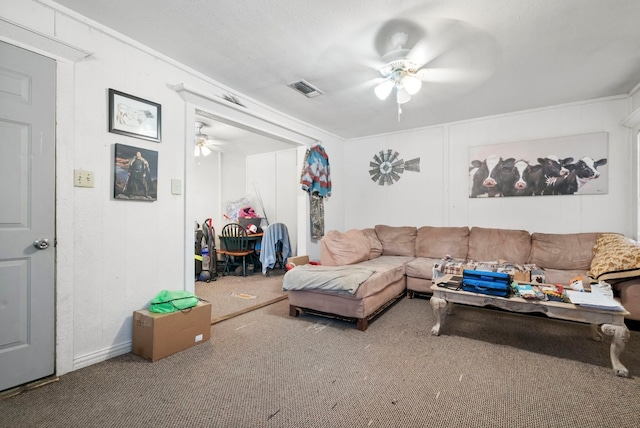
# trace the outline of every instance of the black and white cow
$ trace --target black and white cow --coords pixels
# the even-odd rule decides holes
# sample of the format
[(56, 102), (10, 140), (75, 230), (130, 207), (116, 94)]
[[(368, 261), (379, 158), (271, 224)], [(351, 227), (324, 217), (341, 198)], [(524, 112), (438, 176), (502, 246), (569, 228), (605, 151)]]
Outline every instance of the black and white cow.
[(530, 196), (534, 194), (534, 182), (531, 178), (532, 173), (543, 168), (539, 165), (531, 166), (528, 161), (522, 159), (512, 163), (505, 162), (502, 167), (500, 183), (501, 189), (503, 196)]
[(470, 197), (474, 198), (483, 196), (490, 197), (495, 197), (502, 196), (502, 191), (499, 185), (500, 175), (504, 162), (513, 164), (515, 161), (514, 157), (503, 160), (500, 156), (493, 155), (488, 157), (484, 161), (474, 160), (471, 163), (472, 167), (470, 171), (470, 177), (472, 184)]
[(538, 162), (541, 168), (531, 172), (530, 178), (534, 183), (534, 195), (546, 195), (559, 194), (557, 186), (555, 184), (560, 177), (563, 177), (568, 175), (570, 171), (565, 167), (572, 162), (574, 158), (570, 157), (561, 159), (554, 155), (550, 155), (544, 158), (538, 158)]
[(606, 157), (595, 162), (591, 157), (585, 156), (575, 163), (566, 165), (566, 168), (570, 171), (567, 175), (556, 180), (548, 187), (555, 187), (557, 194), (575, 194), (587, 183), (592, 180), (599, 178), (600, 174), (597, 168), (607, 163)]

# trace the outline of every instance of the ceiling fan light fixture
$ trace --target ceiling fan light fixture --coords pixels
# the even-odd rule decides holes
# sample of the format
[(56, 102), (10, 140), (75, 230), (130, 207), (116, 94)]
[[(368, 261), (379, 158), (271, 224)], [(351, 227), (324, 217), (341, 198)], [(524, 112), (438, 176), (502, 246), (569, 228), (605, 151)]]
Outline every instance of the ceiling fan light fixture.
[(415, 95), (421, 88), (422, 84), (421, 80), (414, 76), (410, 75), (405, 75), (402, 79), (402, 84), (404, 88), (409, 95)]
[(196, 121), (195, 124), (196, 129), (194, 154), (197, 158), (202, 155), (207, 156), (213, 152), (207, 145), (209, 141), (209, 136), (203, 133), (202, 129), (206, 124), (200, 121)]
[(406, 103), (411, 100), (411, 96), (408, 92), (404, 87), (398, 87), (396, 93), (396, 98), (397, 104), (402, 104)]
[(388, 97), (395, 85), (395, 82), (389, 79), (385, 80), (375, 87), (374, 91), (376, 95), (380, 100), (384, 100)]
[(201, 146), (201, 151), (204, 156), (207, 156), (213, 152), (208, 148), (205, 146)]

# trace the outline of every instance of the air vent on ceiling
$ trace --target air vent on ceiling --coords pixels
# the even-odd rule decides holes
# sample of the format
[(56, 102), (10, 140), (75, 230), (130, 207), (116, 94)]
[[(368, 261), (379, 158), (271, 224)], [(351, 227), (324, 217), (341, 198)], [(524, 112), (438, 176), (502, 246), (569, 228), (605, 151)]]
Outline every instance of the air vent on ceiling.
[(309, 83), (303, 80), (300, 80), (289, 84), (288, 86), (296, 90), (306, 96), (310, 98), (318, 96), (324, 93)]

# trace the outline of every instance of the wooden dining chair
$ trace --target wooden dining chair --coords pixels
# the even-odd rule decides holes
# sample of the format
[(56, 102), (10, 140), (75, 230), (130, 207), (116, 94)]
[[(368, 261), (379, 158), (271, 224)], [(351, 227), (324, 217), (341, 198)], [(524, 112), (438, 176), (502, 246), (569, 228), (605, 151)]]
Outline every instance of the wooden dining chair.
[(224, 248), (217, 252), (224, 255), (224, 265), (223, 276), (230, 272), (229, 268), (232, 263), (232, 258), (242, 258), (242, 268), (243, 276), (246, 276), (246, 259), (254, 253), (254, 249), (249, 247), (249, 241), (246, 229), (239, 224), (235, 223), (231, 223), (224, 226), (221, 233), (221, 238)]

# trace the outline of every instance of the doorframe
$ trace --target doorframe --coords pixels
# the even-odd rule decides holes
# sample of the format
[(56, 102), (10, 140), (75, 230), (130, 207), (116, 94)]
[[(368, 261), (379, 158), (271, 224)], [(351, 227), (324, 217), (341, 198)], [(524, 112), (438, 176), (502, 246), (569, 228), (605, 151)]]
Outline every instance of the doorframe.
[[(635, 241), (640, 239), (640, 105), (636, 106), (632, 106), (632, 111), (619, 123), (630, 130), (630, 138), (634, 141), (631, 145), (631, 157), (634, 161), (631, 168), (632, 180), (632, 188), (633, 194), (636, 199), (636, 208), (632, 214), (632, 218), (634, 226)], [(640, 96), (640, 83), (629, 94), (630, 104), (635, 94)]]
[[(75, 196), (73, 184), (69, 179), (74, 168), (75, 127), (74, 98), (74, 90), (75, 70), (74, 62), (62, 61), (57, 61), (56, 96), (56, 150), (55, 161), (56, 177), (55, 184), (56, 246), (55, 278), (56, 296), (55, 308), (56, 314), (56, 374), (61, 375), (77, 369), (74, 360), (74, 315), (65, 315), (75, 313), (74, 306), (75, 291), (73, 260), (75, 259), (73, 242), (74, 230), (74, 216)], [(65, 235), (65, 239), (57, 238)], [(61, 199), (65, 203), (60, 204)]]
[[(74, 131), (75, 127), (74, 98), (75, 64), (92, 56), (93, 53), (2, 17), (2, 30), (0, 32), (1, 41), (56, 61), (55, 94), (55, 143), (54, 166), (55, 171), (54, 190), (55, 194), (53, 211), (55, 216), (54, 229), (54, 245), (52, 249), (55, 253), (54, 260), (54, 375), (59, 376), (79, 368), (74, 365), (74, 301), (74, 280), (73, 263), (65, 262), (74, 259), (73, 242), (73, 213), (74, 201), (73, 183), (69, 178), (73, 170), (73, 155), (75, 138)], [(57, 240), (58, 236), (66, 236), (64, 240)], [(64, 204), (57, 203), (64, 199)]]
[[(204, 110), (212, 115), (213, 119), (254, 132), (265, 135), (271, 138), (308, 148), (320, 143), (320, 139), (306, 134), (262, 114), (250, 110), (231, 102), (220, 96), (206, 93), (183, 84), (168, 85), (181, 96), (185, 102), (185, 121), (184, 180), (184, 236), (185, 240), (184, 255), (184, 277), (185, 289), (193, 292), (195, 288), (193, 265), (193, 247), (194, 243), (193, 230), (193, 223), (190, 219), (194, 218), (193, 201), (196, 196), (189, 191), (189, 183), (195, 181), (195, 158), (193, 154), (193, 147), (188, 143), (195, 140), (195, 127), (190, 125), (196, 122), (196, 110)], [(307, 252), (307, 237), (310, 232), (309, 222), (304, 219), (309, 219), (309, 206), (306, 198), (297, 197), (298, 252), (303, 254)], [(302, 152), (298, 149), (298, 159)]]

